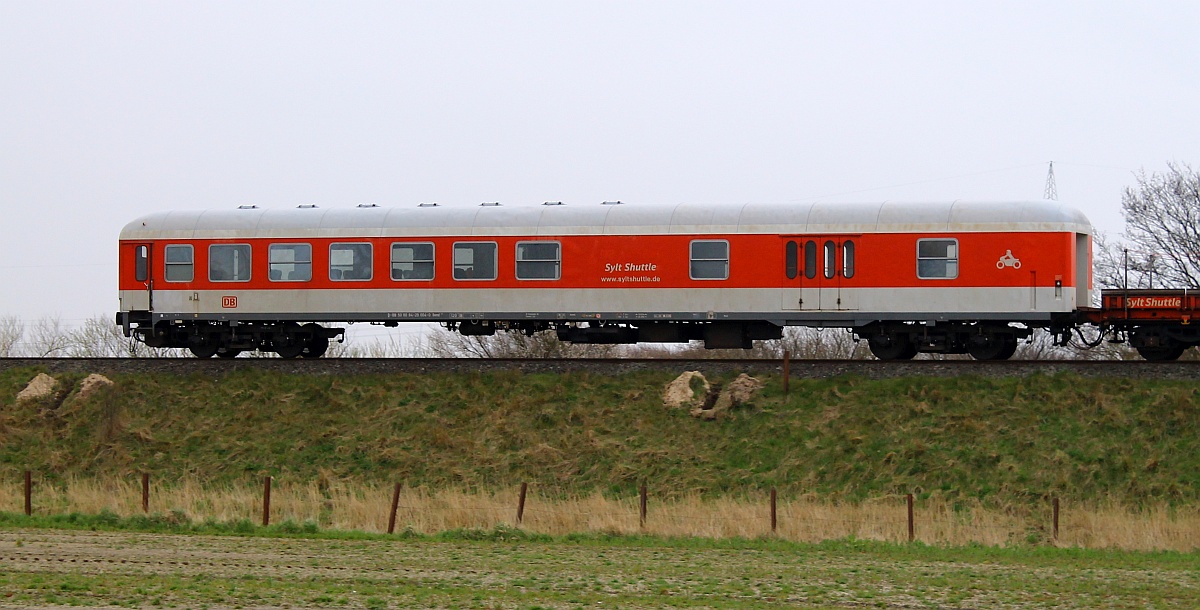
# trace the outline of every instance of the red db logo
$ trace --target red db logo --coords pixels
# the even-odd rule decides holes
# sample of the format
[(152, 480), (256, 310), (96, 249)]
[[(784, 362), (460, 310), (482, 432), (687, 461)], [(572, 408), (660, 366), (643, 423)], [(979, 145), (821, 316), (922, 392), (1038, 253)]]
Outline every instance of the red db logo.
[(237, 308), (237, 296), (223, 296), (221, 300), (221, 304), (222, 308)]

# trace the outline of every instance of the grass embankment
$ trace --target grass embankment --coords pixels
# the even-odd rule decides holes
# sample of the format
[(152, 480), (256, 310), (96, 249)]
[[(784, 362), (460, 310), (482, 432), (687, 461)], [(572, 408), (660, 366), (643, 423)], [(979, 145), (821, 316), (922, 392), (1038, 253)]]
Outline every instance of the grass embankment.
[[(661, 392), (671, 373), (648, 372), (607, 377), (587, 374), (370, 375), (345, 378), (237, 372), (213, 378), (166, 375), (114, 376), (115, 386), (82, 401), (65, 396), (18, 404), (14, 397), (38, 371), (26, 369), (0, 372), (0, 476), (15, 483), (26, 468), (43, 480), (131, 477), (148, 471), (156, 481), (190, 478), (210, 483), (241, 483), (269, 474), (280, 482), (347, 481), (439, 489), (504, 489), (530, 481), (545, 495), (631, 494), (644, 481), (657, 497), (747, 495), (773, 487), (792, 497), (802, 494), (853, 501), (905, 493), (1000, 504), (1059, 496), (1080, 503), (1162, 504), (1187, 505), (1200, 502), (1199, 388), (1188, 382), (1084, 378), (1068, 375), (1007, 378), (792, 380), (790, 396), (783, 396), (779, 378), (767, 377), (765, 390), (750, 404), (717, 421), (702, 421), (661, 405)], [(63, 388), (70, 389), (83, 375), (60, 375)]]

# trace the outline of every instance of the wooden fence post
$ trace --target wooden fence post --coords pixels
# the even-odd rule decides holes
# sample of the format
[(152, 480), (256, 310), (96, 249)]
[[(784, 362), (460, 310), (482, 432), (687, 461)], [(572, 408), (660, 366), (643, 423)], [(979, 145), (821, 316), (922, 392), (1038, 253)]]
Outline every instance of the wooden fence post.
[(914, 519), (914, 499), (913, 494), (909, 493), (907, 496), (907, 515), (908, 537), (908, 542), (913, 542), (915, 538)]
[(790, 350), (784, 350), (783, 367), (783, 388), (785, 396), (787, 396), (789, 392), (790, 380)]
[(520, 525), (523, 521), (523, 515), (525, 506), (528, 483), (526, 482), (522, 482), (519, 494), (519, 500), (517, 512), (517, 524)]
[(401, 485), (398, 481), (395, 485), (391, 505), (387, 534), (393, 534), (394, 532), (397, 515), (399, 498), (401, 489)]
[(149, 473), (142, 473), (142, 508), (144, 513), (148, 513), (149, 505), (149, 481), (150, 477)]
[(27, 470), (24, 473), (24, 508), (26, 516), (31, 516), (32, 512), (32, 475), (31, 471)]
[(265, 527), (269, 525), (270, 515), (271, 482), (272, 478), (273, 477), (267, 476), (264, 480), (263, 510), (262, 519), (262, 525)]
[(640, 509), (639, 513), (640, 517), (639, 522), (641, 528), (645, 528), (647, 513), (647, 485), (642, 484), (639, 491), (640, 499)]
[(770, 516), (771, 530), (772, 534), (775, 534), (777, 530), (777, 491), (773, 486), (770, 490)]
[(1060, 506), (1059, 498), (1055, 497), (1052, 502), (1053, 514), (1053, 538), (1056, 542), (1059, 537), (1059, 528)]

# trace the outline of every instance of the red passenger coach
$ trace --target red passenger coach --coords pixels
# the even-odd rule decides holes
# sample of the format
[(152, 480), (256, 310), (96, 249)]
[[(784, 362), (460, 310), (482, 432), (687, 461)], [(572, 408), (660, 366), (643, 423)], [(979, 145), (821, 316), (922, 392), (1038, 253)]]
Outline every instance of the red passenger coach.
[(1054, 202), (634, 206), (629, 204), (512, 206), (443, 206), (263, 209), (248, 205), (235, 210), (166, 212), (145, 216), (125, 226), (120, 239), (120, 311), (116, 317), (127, 334), (155, 347), (186, 347), (199, 357), (232, 356), (249, 349), (272, 351), (283, 357), (319, 357), (343, 331), (328, 324), (362, 322), (391, 325), (403, 321), (437, 322), (466, 335), (554, 331), (561, 340), (579, 343), (703, 342), (710, 348), (750, 348), (754, 340), (777, 339), (786, 325), (849, 328), (883, 359), (907, 359), (919, 352), (968, 353), (979, 359), (1006, 359), (1036, 327), (1062, 334), (1072, 327), (1076, 308), (1091, 303), (1090, 224), (1080, 212)]

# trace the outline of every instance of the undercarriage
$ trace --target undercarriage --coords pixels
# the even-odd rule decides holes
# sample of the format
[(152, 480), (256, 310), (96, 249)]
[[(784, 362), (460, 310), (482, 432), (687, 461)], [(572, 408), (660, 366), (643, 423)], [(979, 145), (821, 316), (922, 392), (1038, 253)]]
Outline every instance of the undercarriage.
[(920, 353), (957, 354), (970, 354), (975, 360), (1007, 360), (1013, 356), (1021, 340), (1029, 337), (1033, 332), (1031, 328), (1002, 322), (958, 322), (929, 325), (910, 322), (877, 322), (852, 329), (856, 336), (867, 341), (872, 355), (881, 360), (910, 360)]
[(246, 351), (272, 352), (283, 358), (319, 358), (325, 354), (332, 339), (343, 341), (344, 328), (327, 328), (313, 322), (302, 324), (294, 321), (238, 322), (194, 320), (149, 322), (138, 324), (139, 319), (129, 314), (118, 314), (118, 323), (124, 327), (125, 334), (151, 347), (188, 349), (197, 358), (233, 358)]

